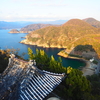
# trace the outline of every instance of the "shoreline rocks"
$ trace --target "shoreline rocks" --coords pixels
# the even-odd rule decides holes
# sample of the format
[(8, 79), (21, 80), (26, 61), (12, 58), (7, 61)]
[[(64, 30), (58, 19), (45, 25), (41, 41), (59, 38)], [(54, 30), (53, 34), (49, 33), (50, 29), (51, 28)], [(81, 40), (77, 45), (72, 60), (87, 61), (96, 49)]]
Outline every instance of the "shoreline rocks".
[(11, 31), (7, 33), (31, 33), (31, 31), (19, 31), (16, 29), (11, 29), (13, 30), (9, 30)]
[(36, 45), (40, 47), (47, 48), (64, 48), (66, 47), (62, 47), (59, 45), (50, 45), (50, 46), (46, 44), (39, 44), (39, 41), (35, 42), (29, 41), (26, 36), (26, 39), (22, 40), (20, 43), (26, 44), (29, 45)]

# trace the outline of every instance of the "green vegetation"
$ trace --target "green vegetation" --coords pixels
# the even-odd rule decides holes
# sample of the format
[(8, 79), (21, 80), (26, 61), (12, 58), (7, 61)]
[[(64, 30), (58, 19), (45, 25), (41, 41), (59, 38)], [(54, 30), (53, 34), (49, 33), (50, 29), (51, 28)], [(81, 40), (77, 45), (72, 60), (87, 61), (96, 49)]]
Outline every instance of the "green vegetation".
[(98, 64), (98, 63), (95, 59), (93, 62), (94, 64)]
[(82, 99), (86, 93), (90, 93), (91, 89), (89, 81), (85, 78), (87, 77), (84, 77), (82, 72), (77, 69), (72, 69), (70, 73), (68, 75), (66, 79), (64, 80), (63, 84), (66, 88), (66, 92), (65, 90), (66, 94), (66, 98), (69, 98), (69, 100), (71, 99), (74, 100), (82, 100)]
[[(62, 61), (60, 56), (56, 62), (55, 58), (53, 56), (49, 57), (47, 55), (43, 50), (40, 50), (36, 49), (36, 54), (34, 54), (32, 50), (29, 47), (28, 49), (29, 59), (34, 60), (35, 58), (37, 65), (37, 67), (41, 69), (41, 70), (45, 70), (57, 73), (65, 73), (65, 77), (63, 81), (53, 92), (55, 93), (65, 100), (99, 100), (100, 98), (100, 75), (95, 75), (84, 77), (82, 72), (80, 70), (71, 68), (72, 67), (66, 67), (68, 68), (63, 67), (61, 63)], [(7, 67), (8, 61), (9, 56), (11, 52), (16, 53), (18, 52), (14, 49), (12, 50), (8, 49), (6, 50), (0, 50), (0, 71), (2, 71)]]
[(64, 72), (66, 77), (65, 78), (61, 84), (54, 90), (54, 94), (55, 93), (61, 97), (65, 99), (63, 100), (99, 100), (99, 98), (100, 98), (98, 94), (96, 96), (90, 92), (93, 92), (91, 91), (92, 85), (91, 85), (89, 80), (87, 80), (87, 78), (83, 76), (83, 74), (80, 70), (71, 68), (72, 67), (66, 67), (68, 68), (63, 67), (61, 63), (62, 61), (60, 57), (57, 62), (56, 60), (55, 60), (53, 56), (49, 57), (46, 54), (43, 50), (40, 50), (36, 49), (36, 54), (33, 54), (32, 50), (29, 47), (28, 49), (29, 59), (35, 59), (37, 64), (37, 67), (41, 69), (41, 70), (45, 70), (58, 73), (62, 73)]
[(28, 49), (29, 59), (31, 59), (32, 61), (32, 59), (36, 60), (37, 65), (39, 69), (43, 70), (47, 70), (48, 71), (62, 73), (66, 73), (66, 68), (62, 66), (62, 62), (61, 64), (62, 61), (60, 56), (58, 59), (58, 61), (55, 60), (52, 54), (51, 58), (50, 56), (49, 58), (48, 55), (43, 51), (45, 50), (40, 50), (36, 49), (36, 54), (33, 54), (33, 52), (29, 47)]
[(100, 98), (100, 74), (98, 75), (95, 74), (91, 76), (87, 76), (87, 79), (90, 81), (92, 89), (91, 94), (95, 96), (97, 97), (95, 98), (99, 98), (94, 100), (99, 100)]
[(68, 54), (68, 56), (76, 57), (81, 58), (82, 58), (82, 56), (73, 54)]
[(93, 51), (94, 53), (94, 50), (92, 46), (93, 45), (79, 45), (75, 47), (74, 50), (77, 51), (87, 51), (85, 52), (89, 51)]

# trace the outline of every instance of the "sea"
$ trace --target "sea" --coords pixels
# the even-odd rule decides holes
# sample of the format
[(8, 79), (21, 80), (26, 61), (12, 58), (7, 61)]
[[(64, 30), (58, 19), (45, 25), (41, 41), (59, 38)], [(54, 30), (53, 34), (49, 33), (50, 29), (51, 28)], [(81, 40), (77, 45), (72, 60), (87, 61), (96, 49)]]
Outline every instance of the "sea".
[[(28, 51), (28, 47), (30, 47), (33, 51), (33, 53), (36, 53), (36, 49), (37, 49), (41, 50), (40, 49), (44, 50), (49, 57), (52, 55), (53, 55), (56, 60), (57, 60), (59, 56), (56, 54), (62, 50), (64, 49), (62, 48), (47, 48), (39, 47), (35, 45), (30, 45), (22, 44), (19, 42), (25, 38), (22, 37), (24, 37), (29, 33), (7, 33), (11, 30), (10, 29), (8, 30), (0, 30), (0, 49), (4, 50), (7, 49), (14, 49), (12, 48), (17, 49), (21, 50), (20, 51), (19, 50), (18, 55), (22, 56), (23, 54), (24, 53), (25, 53), (24, 58), (24, 59), (28, 59), (29, 58), (27, 53)], [(77, 68), (76, 69), (80, 67), (84, 67), (85, 65), (85, 63), (84, 62), (80, 60), (67, 58), (61, 57), (62, 59), (62, 64), (64, 67), (68, 67), (69, 66), (73, 68)]]

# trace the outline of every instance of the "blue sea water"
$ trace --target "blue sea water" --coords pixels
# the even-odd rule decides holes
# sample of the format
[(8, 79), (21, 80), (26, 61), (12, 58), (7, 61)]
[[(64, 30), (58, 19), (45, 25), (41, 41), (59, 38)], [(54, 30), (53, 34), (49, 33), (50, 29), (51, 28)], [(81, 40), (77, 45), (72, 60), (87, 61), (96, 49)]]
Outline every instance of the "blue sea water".
[[(11, 30), (0, 30), (0, 49), (4, 49), (2, 50), (9, 48), (20, 49), (19, 54), (20, 55), (22, 55), (23, 52), (27, 54), (23, 57), (26, 59), (28, 59), (27, 48), (30, 47), (33, 51), (34, 54), (36, 50), (36, 48), (41, 49), (45, 51), (49, 57), (52, 55), (54, 56), (56, 60), (57, 60), (59, 56), (56, 54), (60, 51), (64, 49), (62, 48), (58, 49), (60, 48), (44, 48), (36, 46), (31, 45), (27, 45), (19, 43), (22, 39), (23, 40), (22, 36), (23, 37), (27, 35), (27, 33), (15, 33), (17, 34), (13, 33), (15, 34), (9, 33), (7, 33)], [(63, 58), (62, 56), (62, 63), (64, 67), (66, 67), (70, 66), (74, 68), (79, 68), (81, 66), (85, 66), (85, 63), (84, 62), (79, 60), (73, 59)]]

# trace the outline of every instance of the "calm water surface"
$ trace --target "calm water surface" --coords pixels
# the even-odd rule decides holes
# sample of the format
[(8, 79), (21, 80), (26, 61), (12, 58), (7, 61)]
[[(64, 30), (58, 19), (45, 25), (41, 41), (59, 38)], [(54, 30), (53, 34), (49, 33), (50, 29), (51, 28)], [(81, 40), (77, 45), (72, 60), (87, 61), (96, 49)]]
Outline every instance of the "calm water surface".
[[(33, 51), (35, 53), (36, 48), (41, 49), (42, 49), (46, 52), (48, 56), (54, 55), (55, 59), (57, 60), (59, 56), (57, 54), (60, 50), (64, 50), (63, 49), (53, 48), (45, 48), (29, 45), (27, 45), (19, 43), (22, 39), (23, 40), (24, 39), (20, 37), (23, 37), (27, 35), (27, 33), (17, 33), (15, 34), (7, 33), (11, 30), (0, 30), (0, 48), (3, 49), (12, 48), (16, 49), (19, 48), (20, 49), (19, 54), (20, 56), (23, 52), (26, 53), (27, 53), (27, 48), (30, 47)], [(85, 66), (85, 63), (81, 61), (77, 60), (64, 58), (62, 56), (62, 63), (64, 67), (66, 67), (70, 66), (74, 68), (77, 68), (81, 66)], [(28, 55), (27, 54), (23, 57), (26, 59), (28, 59)]]

